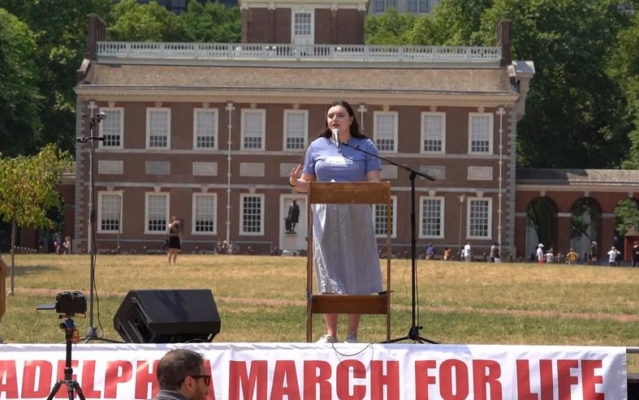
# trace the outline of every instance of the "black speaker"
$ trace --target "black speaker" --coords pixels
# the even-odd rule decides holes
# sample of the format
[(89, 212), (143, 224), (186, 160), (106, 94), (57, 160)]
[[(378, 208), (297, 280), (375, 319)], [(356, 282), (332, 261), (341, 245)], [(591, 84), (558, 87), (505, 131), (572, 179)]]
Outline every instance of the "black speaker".
[(174, 343), (197, 342), (211, 342), (220, 331), (221, 323), (212, 292), (206, 289), (185, 289), (165, 290), (132, 290), (127, 294), (113, 318), (114, 328), (127, 343)]

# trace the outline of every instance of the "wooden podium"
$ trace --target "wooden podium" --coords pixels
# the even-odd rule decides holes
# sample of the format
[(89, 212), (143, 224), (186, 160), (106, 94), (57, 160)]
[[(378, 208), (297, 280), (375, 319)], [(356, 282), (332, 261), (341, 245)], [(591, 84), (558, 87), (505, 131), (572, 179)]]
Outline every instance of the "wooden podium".
[[(311, 342), (313, 333), (312, 324), (313, 314), (386, 314), (386, 332), (387, 340), (390, 340), (390, 329), (391, 325), (390, 314), (391, 301), (390, 297), (391, 289), (391, 257), (390, 244), (391, 222), (391, 203), (390, 182), (358, 182), (348, 183), (326, 182), (310, 182), (308, 190), (307, 213), (307, 250), (307, 342)], [(386, 253), (386, 286), (383, 294), (365, 295), (357, 295), (313, 294), (313, 221), (312, 204), (385, 204), (387, 208), (386, 219), (387, 232)]]

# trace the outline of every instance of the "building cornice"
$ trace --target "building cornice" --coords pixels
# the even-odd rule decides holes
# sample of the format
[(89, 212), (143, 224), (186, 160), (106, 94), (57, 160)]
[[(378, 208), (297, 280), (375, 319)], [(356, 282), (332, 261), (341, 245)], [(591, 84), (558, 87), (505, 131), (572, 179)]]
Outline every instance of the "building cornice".
[(600, 182), (595, 183), (591, 182), (586, 183), (554, 184), (516, 184), (516, 192), (543, 192), (547, 193), (552, 192), (605, 192), (618, 193), (639, 192), (639, 182), (626, 183)]
[(342, 92), (331, 91), (287, 90), (278, 90), (250, 89), (242, 90), (223, 88), (211, 88), (198, 90), (179, 88), (170, 89), (166, 88), (158, 89), (110, 87), (81, 86), (74, 89), (76, 93), (82, 100), (113, 101), (210, 102), (225, 102), (231, 100), (237, 103), (255, 103), (270, 104), (293, 103), (316, 104), (327, 104), (339, 97), (348, 97), (350, 102), (374, 105), (447, 106), (476, 106), (480, 104), (485, 107), (507, 106), (515, 104), (519, 96), (517, 93), (505, 92), (475, 92), (471, 93), (457, 92), (412, 92), (400, 93), (392, 91), (364, 91), (350, 90)]
[(328, 3), (321, 3), (316, 0), (294, 0), (290, 1), (284, 0), (273, 1), (263, 0), (253, 0), (249, 1), (245, 0), (238, 0), (238, 5), (242, 10), (254, 8), (261, 8), (276, 9), (280, 8), (295, 9), (299, 9), (303, 8), (310, 9), (329, 9), (333, 10), (346, 9), (355, 9), (366, 12), (367, 1), (357, 0), (344, 0)]

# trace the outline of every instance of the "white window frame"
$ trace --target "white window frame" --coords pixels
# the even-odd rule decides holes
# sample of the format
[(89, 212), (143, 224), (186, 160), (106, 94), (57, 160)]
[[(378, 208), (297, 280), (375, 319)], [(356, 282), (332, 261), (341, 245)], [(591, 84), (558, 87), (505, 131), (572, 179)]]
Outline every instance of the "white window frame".
[[(434, 196), (420, 196), (419, 201), (419, 233), (417, 237), (427, 239), (441, 239), (445, 237), (445, 206), (446, 202), (444, 197)], [(424, 206), (424, 202), (428, 200), (437, 200), (440, 204), (440, 213), (439, 217), (440, 221), (440, 235), (424, 235), (423, 232)]]
[[(97, 232), (107, 234), (122, 234), (123, 215), (122, 204), (123, 200), (122, 191), (99, 191), (98, 194), (98, 210), (96, 223), (97, 225)], [(115, 196), (119, 198), (118, 206), (119, 210), (118, 221), (118, 230), (108, 230), (102, 229), (103, 209), (103, 198), (106, 196)]]
[[(421, 112), (421, 130), (420, 153), (425, 154), (446, 154), (446, 112)], [(430, 151), (424, 150), (424, 143), (427, 139), (427, 135), (425, 121), (426, 116), (441, 116), (442, 120), (441, 145), (441, 151)]]
[[(284, 128), (283, 147), (284, 151), (288, 151), (299, 152), (307, 147), (308, 137), (308, 127), (309, 115), (308, 110), (284, 110), (283, 123)], [(302, 136), (303, 142), (301, 148), (289, 148), (287, 142), (289, 135), (288, 116), (292, 114), (300, 114), (304, 116), (304, 124)]]
[[(393, 195), (391, 197), (391, 226), (392, 234), (389, 236), (392, 238), (397, 238), (397, 196)], [(373, 204), (372, 214), (373, 222), (373, 226), (376, 232), (377, 230), (376, 221), (377, 207), (384, 206), (386, 204)], [(376, 234), (376, 238), (385, 238), (388, 236), (385, 234)], [(385, 227), (385, 221), (384, 223), (384, 229)]]
[[(374, 0), (374, 4), (373, 5), (375, 14), (383, 13), (387, 11), (392, 7), (396, 8), (397, 10), (397, 0)], [(379, 3), (382, 3), (383, 1), (384, 7), (385, 8), (381, 9), (377, 7)]]
[[(492, 155), (494, 152), (493, 148), (494, 136), (494, 115), (491, 113), (469, 113), (468, 124), (468, 154), (479, 155)], [(488, 152), (483, 152), (473, 151), (472, 148), (473, 134), (472, 127), (473, 117), (489, 117), (489, 123)]]
[[(266, 137), (265, 133), (266, 123), (266, 111), (263, 109), (241, 109), (241, 126), (242, 124), (241, 133), (241, 137), (240, 139), (241, 143), (240, 150), (255, 151), (265, 151), (265, 141)], [(245, 133), (246, 125), (246, 115), (249, 113), (256, 113), (261, 114), (262, 118), (261, 125), (261, 148), (246, 148), (245, 145), (246, 131)]]
[[(488, 240), (492, 239), (493, 210), (492, 198), (488, 197), (467, 197), (466, 218), (466, 239), (481, 239)], [(487, 236), (471, 236), (471, 213), (472, 203), (480, 201), (483, 202), (488, 202), (488, 217)]]
[[(219, 114), (218, 109), (214, 108), (195, 108), (193, 114), (193, 150), (217, 150), (219, 147)], [(214, 146), (210, 147), (199, 147), (198, 144), (199, 130), (198, 121), (198, 117), (200, 113), (212, 113), (214, 117), (214, 131), (212, 136), (214, 139)], [(209, 137), (208, 135), (201, 137)]]
[[(265, 195), (256, 193), (241, 193), (240, 196), (240, 200), (239, 205), (240, 209), (239, 216), (239, 234), (245, 236), (264, 236), (264, 228), (265, 204)], [(244, 216), (244, 199), (248, 197), (257, 197), (261, 198), (260, 223), (260, 232), (248, 232), (244, 231), (244, 226), (243, 222)]]
[[(314, 35), (315, 31), (315, 10), (312, 8), (293, 8), (291, 14), (291, 44), (296, 45), (313, 45), (315, 37)], [(298, 14), (310, 14), (310, 34), (307, 42), (300, 43), (295, 40), (301, 38), (306, 38), (306, 36), (297, 36), (295, 33), (295, 16)]]
[[(146, 150), (165, 150), (171, 148), (171, 108), (163, 107), (150, 107), (146, 109)], [(150, 144), (151, 128), (150, 117), (152, 112), (167, 112), (167, 147), (151, 147)]]
[(124, 107), (103, 107), (98, 110), (106, 113), (106, 117), (103, 121), (98, 124), (99, 128), (99, 136), (104, 137), (106, 133), (105, 130), (105, 122), (110, 124), (113, 119), (113, 112), (120, 112), (119, 130), (120, 144), (121, 145), (117, 146), (107, 145), (105, 140), (98, 142), (100, 148), (111, 149), (123, 149), (124, 135)]
[[(374, 142), (380, 153), (398, 153), (398, 112), (394, 111), (374, 111)], [(393, 150), (382, 150), (377, 142), (378, 140), (378, 116), (394, 116)]]
[[(407, 10), (408, 12), (412, 12), (418, 14), (422, 14), (430, 12), (431, 5), (429, 0), (408, 0), (407, 5)], [(411, 1), (415, 3), (416, 10), (412, 10), (410, 9), (411, 5)], [(425, 10), (420, 6), (425, 3)]]
[[(167, 234), (169, 219), (170, 202), (170, 198), (169, 193), (161, 192), (145, 192), (145, 201), (144, 208), (145, 206), (144, 225), (144, 233), (154, 235), (165, 235)], [(166, 198), (166, 204), (165, 219), (166, 223), (163, 230), (159, 231), (148, 231), (149, 215), (149, 196), (162, 196)]]
[[(217, 217), (218, 198), (216, 193), (193, 193), (192, 200), (192, 235), (216, 235), (217, 231), (218, 215)], [(205, 197), (213, 199), (213, 231), (207, 232), (197, 231), (197, 214), (198, 210), (196, 206), (198, 198), (205, 198)]]

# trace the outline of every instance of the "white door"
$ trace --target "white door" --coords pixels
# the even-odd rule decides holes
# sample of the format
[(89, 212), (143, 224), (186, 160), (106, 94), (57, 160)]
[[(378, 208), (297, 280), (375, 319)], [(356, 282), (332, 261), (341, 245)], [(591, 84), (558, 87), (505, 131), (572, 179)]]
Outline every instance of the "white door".
[(314, 13), (311, 11), (304, 11), (293, 11), (292, 16), (292, 39), (291, 43), (299, 46), (310, 45), (314, 45)]
[[(307, 204), (305, 195), (285, 194), (280, 197), (280, 231), (279, 249), (294, 252), (307, 249), (307, 244), (306, 240), (307, 232)], [(286, 220), (291, 206), (295, 200), (300, 212), (298, 222), (294, 228), (294, 232), (287, 231)]]

